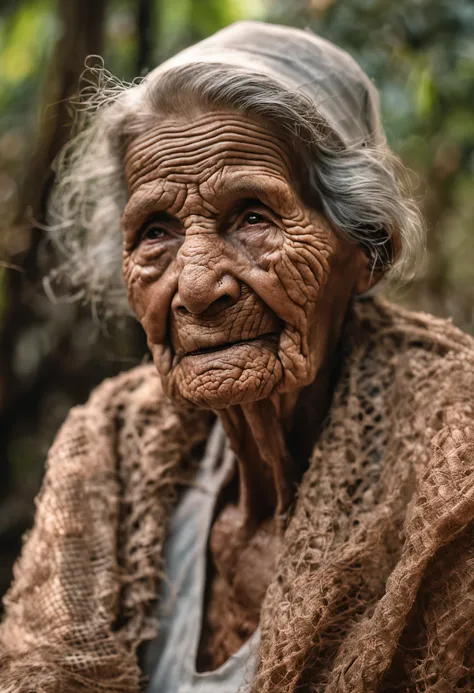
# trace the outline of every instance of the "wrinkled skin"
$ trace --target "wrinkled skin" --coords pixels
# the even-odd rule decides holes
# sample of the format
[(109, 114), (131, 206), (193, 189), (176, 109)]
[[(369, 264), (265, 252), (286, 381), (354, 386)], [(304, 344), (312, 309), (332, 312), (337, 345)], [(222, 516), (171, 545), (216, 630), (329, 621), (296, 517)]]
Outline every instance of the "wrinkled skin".
[(288, 143), (266, 124), (234, 112), (210, 111), (160, 120), (130, 142), (124, 163), (131, 196), (123, 214), (124, 250), (124, 274), (131, 306), (142, 324), (166, 393), (172, 398), (218, 411), (238, 460), (236, 479), (222, 491), (209, 541), (210, 553), (205, 620), (197, 665), (202, 669), (216, 668), (242, 644), (257, 627), (261, 603), (270, 580), (286, 516), (309, 455), (315, 434), (328, 405), (330, 377), (343, 321), (352, 295), (367, 290), (372, 280), (364, 252), (340, 237), (321, 215), (303, 204)]

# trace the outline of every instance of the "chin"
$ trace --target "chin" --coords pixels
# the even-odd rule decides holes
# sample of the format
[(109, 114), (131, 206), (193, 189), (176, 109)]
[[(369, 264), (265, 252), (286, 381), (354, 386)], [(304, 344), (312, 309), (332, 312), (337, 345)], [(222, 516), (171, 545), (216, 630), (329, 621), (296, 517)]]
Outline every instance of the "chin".
[(170, 398), (179, 401), (184, 401), (200, 408), (218, 410), (259, 400), (270, 396), (277, 388), (283, 376), (283, 369), (276, 349), (268, 346), (255, 345), (254, 343), (243, 343), (215, 351), (183, 356), (163, 380), (164, 390)]

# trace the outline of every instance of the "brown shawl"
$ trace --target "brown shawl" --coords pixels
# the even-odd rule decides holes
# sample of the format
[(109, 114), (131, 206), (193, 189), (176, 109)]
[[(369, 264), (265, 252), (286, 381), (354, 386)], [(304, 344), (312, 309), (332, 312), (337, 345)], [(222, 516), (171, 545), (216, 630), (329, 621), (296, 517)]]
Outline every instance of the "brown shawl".
[[(474, 342), (447, 322), (426, 315), (410, 313), (382, 301), (359, 301), (347, 329), (344, 363), (328, 417), (300, 488), (273, 579), (262, 607), (260, 663), (253, 691), (279, 693), (296, 690), (331, 693), (360, 693), (404, 691), (459, 692), (474, 691)], [(153, 615), (160, 583), (163, 540), (180, 485), (189, 482), (211, 423), (210, 414), (178, 408), (163, 396), (153, 366), (147, 364), (100, 385), (87, 404), (72, 410), (51, 450), (44, 485), (38, 499), (36, 520), (16, 567), (14, 583), (6, 599), (6, 617), (1, 632), (0, 687), (1, 693), (136, 693), (143, 688), (138, 660), (138, 647), (156, 631)]]

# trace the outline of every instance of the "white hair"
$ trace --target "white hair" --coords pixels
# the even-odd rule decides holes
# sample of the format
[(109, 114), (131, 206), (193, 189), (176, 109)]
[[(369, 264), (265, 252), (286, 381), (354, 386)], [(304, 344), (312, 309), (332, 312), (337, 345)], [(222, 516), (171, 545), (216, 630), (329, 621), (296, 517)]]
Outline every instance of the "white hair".
[[(97, 87), (88, 86), (79, 102), (77, 133), (65, 147), (55, 162), (56, 182), (50, 198), (48, 220), (50, 234), (64, 259), (46, 281), (47, 288), (58, 279), (65, 280), (72, 295), (79, 300), (88, 301), (103, 315), (129, 313), (121, 269), (122, 249), (120, 218), (128, 195), (123, 166), (126, 141), (129, 137), (144, 131), (148, 123), (170, 115), (189, 112), (195, 107), (232, 109), (267, 120), (290, 140), (299, 164), (296, 169), (304, 190), (306, 203), (322, 212), (340, 234), (362, 246), (370, 258), (373, 269), (384, 271), (389, 278), (407, 278), (411, 275), (424, 246), (424, 227), (417, 207), (409, 193), (407, 173), (399, 160), (385, 144), (376, 144), (369, 139), (346, 146), (326, 125), (311, 100), (300, 92), (287, 90), (269, 77), (251, 73), (229, 65), (196, 63), (173, 68), (162, 74), (135, 84), (122, 84), (101, 68), (94, 71), (99, 78)], [(396, 254), (391, 240), (396, 233), (398, 241)]]

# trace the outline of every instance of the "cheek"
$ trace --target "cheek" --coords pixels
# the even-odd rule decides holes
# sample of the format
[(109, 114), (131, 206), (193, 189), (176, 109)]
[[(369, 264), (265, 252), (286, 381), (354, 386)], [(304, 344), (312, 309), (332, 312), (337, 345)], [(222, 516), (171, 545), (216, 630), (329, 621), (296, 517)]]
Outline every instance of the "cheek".
[(333, 260), (340, 253), (338, 236), (320, 216), (315, 214), (303, 231), (292, 236), (292, 255), (294, 262), (305, 288), (306, 302), (310, 304), (315, 304), (321, 296), (323, 291), (329, 280), (331, 272), (331, 267)]
[(150, 344), (156, 344), (163, 343), (166, 338), (166, 328), (167, 318), (172, 296), (176, 290), (177, 280), (172, 268), (174, 255), (171, 249), (167, 249), (155, 257), (153, 262), (142, 253), (136, 253), (124, 254), (123, 265), (123, 273), (130, 306), (143, 326)]
[(294, 325), (301, 324), (300, 319), (297, 324), (293, 318), (302, 314), (307, 316), (317, 302), (328, 280), (330, 269), (331, 258), (337, 251), (337, 240), (334, 234), (324, 223), (319, 221), (312, 223), (308, 221), (298, 224), (286, 222), (284, 234), (278, 248), (276, 247), (259, 261), (259, 266), (276, 279), (276, 284), (280, 287), (279, 296), (280, 311), (284, 311), (289, 318), (289, 322)]
[(268, 270), (277, 260), (280, 255), (285, 242), (284, 232), (280, 228), (273, 226), (255, 226), (244, 230), (235, 232), (232, 236), (233, 243), (238, 245), (242, 252), (263, 270)]

